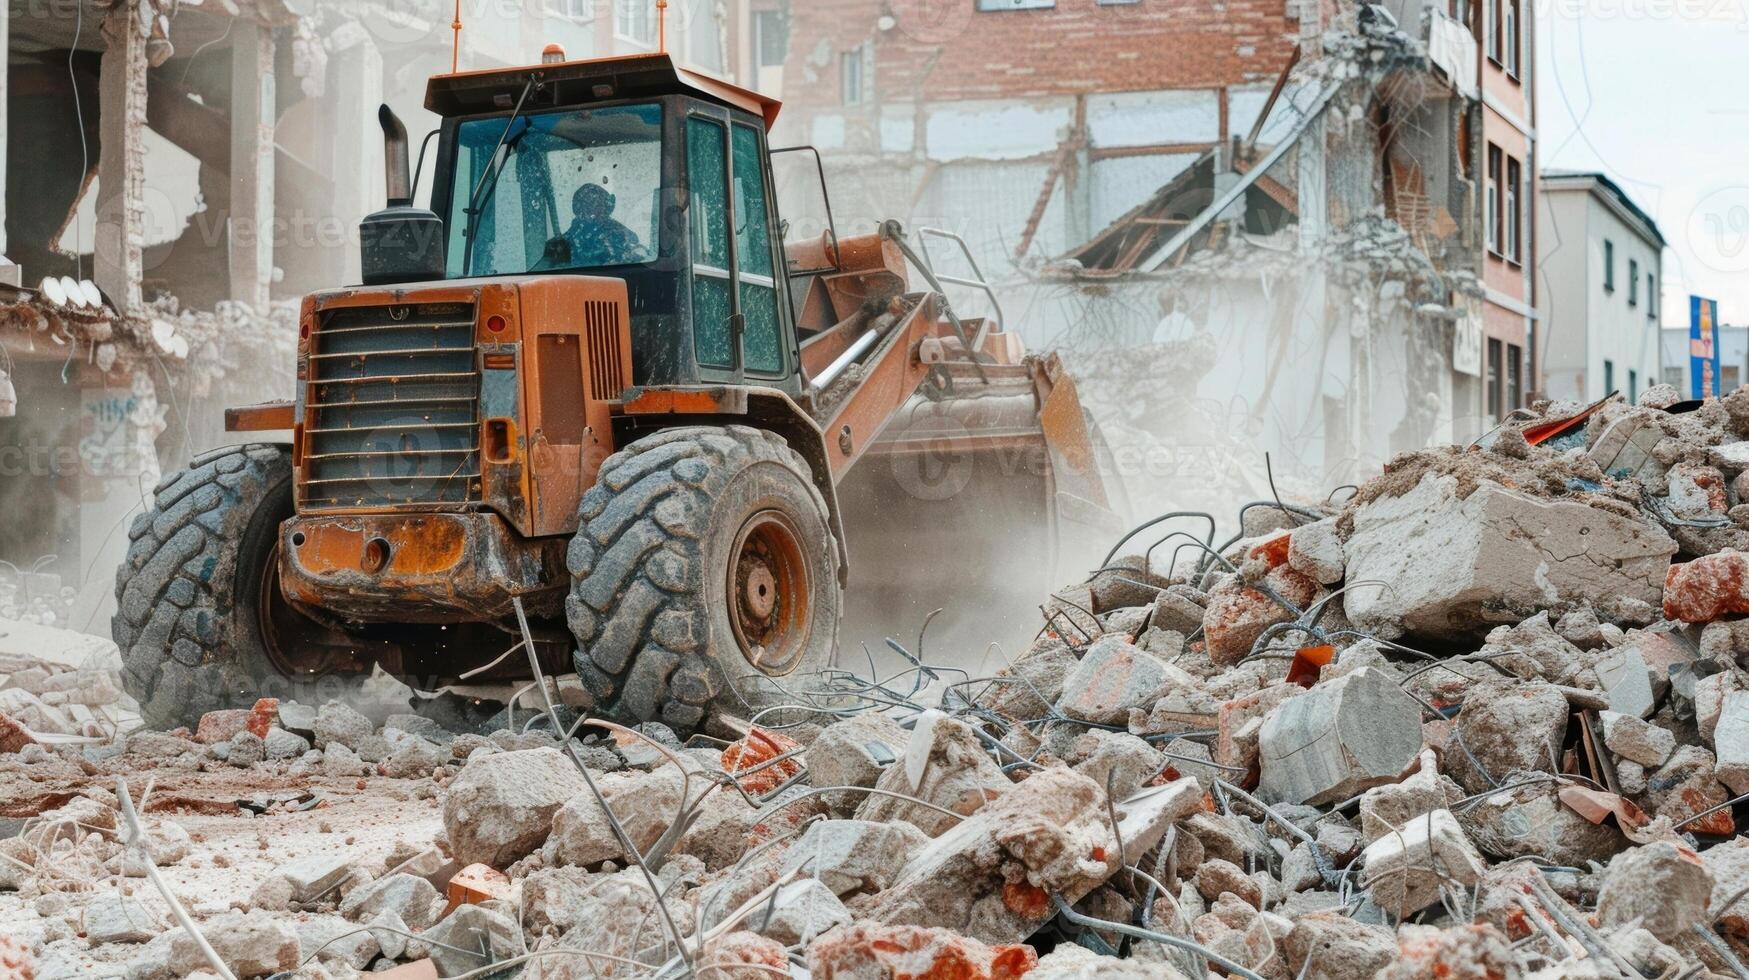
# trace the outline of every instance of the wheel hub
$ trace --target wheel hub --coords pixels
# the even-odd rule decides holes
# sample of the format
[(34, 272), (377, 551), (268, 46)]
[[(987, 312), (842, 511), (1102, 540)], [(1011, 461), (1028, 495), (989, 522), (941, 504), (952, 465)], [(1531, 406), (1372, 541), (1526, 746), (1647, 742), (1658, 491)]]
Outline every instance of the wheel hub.
[(768, 563), (761, 557), (752, 557), (748, 560), (751, 566), (746, 573), (746, 581), (742, 597), (744, 613), (750, 620), (767, 625), (777, 605), (777, 580)]
[(732, 549), (727, 601), (735, 638), (745, 658), (752, 666), (769, 675), (781, 675), (794, 669), (803, 656), (811, 626), (811, 584), (800, 533), (785, 514), (770, 509), (753, 515), (743, 526)]

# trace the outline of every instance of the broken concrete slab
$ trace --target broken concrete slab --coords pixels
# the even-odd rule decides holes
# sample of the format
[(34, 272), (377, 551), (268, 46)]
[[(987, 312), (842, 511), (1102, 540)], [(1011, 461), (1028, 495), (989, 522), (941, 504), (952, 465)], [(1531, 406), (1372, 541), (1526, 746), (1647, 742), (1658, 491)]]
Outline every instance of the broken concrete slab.
[(1287, 561), (1289, 566), (1313, 581), (1323, 585), (1333, 585), (1342, 581), (1345, 575), (1346, 558), (1335, 518), (1327, 518), (1295, 528), (1291, 533)]
[[(857, 819), (870, 821), (905, 820), (934, 837), (958, 822), (951, 814), (970, 815), (1009, 790), (1012, 783), (991, 756), (975, 730), (966, 723), (931, 710), (918, 718), (901, 761), (883, 771), (874, 788), (884, 792), (869, 794), (855, 812)], [(934, 808), (919, 806), (904, 800), (905, 795), (933, 804)]]
[(1490, 681), (1470, 687), (1452, 733), (1452, 747), (1446, 751), (1446, 771), (1472, 793), (1487, 791), (1503, 784), (1510, 773), (1553, 770), (1557, 767), (1570, 713), (1567, 697), (1553, 685), (1535, 682)]
[(1589, 503), (1539, 498), (1489, 482), (1462, 488), (1456, 476), (1430, 473), (1401, 496), (1379, 496), (1353, 511), (1353, 529), (1345, 545), (1347, 580), (1388, 582), (1390, 587), (1352, 588), (1342, 597), (1349, 619), (1362, 629), (1390, 639), (1404, 634), (1443, 637), (1478, 635), (1498, 624), (1515, 622), (1541, 611), (1585, 604), (1615, 619), (1629, 618), (1660, 602), (1676, 543), (1659, 527)]
[(1049, 897), (1053, 892), (1074, 903), (1117, 871), (1116, 843), (1111, 834), (1103, 791), (1088, 778), (1064, 769), (1049, 769), (1034, 773), (1005, 794), (936, 838), (910, 861), (893, 884), (878, 895), (867, 911), (869, 918), (885, 926), (936, 924), (989, 944), (1021, 942), (1055, 913)]
[[(893, 719), (883, 714), (864, 714), (842, 720), (826, 727), (809, 747), (804, 757), (810, 774), (810, 783), (817, 788), (838, 786), (867, 788), (874, 786), (885, 768), (897, 761), (909, 739), (909, 734)], [(847, 813), (861, 803), (865, 794), (846, 792), (827, 793), (824, 800), (836, 811)]]
[(1704, 922), (1713, 889), (1712, 877), (1698, 855), (1687, 847), (1662, 841), (1624, 851), (1610, 862), (1598, 895), (1597, 918), (1603, 926), (1617, 926), (1636, 921), (1661, 940), (1670, 941), (1688, 935), (1692, 926)]
[(1190, 675), (1157, 659), (1121, 637), (1107, 635), (1094, 642), (1076, 666), (1063, 680), (1063, 691), (1056, 708), (1068, 717), (1082, 721), (1111, 725), (1127, 725), (1131, 710), (1148, 708), (1176, 686), (1195, 687), (1195, 680)]
[(902, 821), (885, 823), (856, 820), (826, 820), (811, 825), (788, 851), (782, 864), (783, 875), (805, 875), (816, 877), (838, 896), (877, 892), (887, 888), (908, 862), (929, 844), (929, 838), (909, 823)]
[(1423, 745), (1420, 706), (1404, 693), (1393, 676), (1373, 668), (1365, 668), (1282, 702), (1264, 721), (1259, 737), (1260, 795), (1270, 802), (1322, 804), (1350, 797), (1368, 788), (1395, 780), (1414, 763)]
[(1645, 721), (1636, 716), (1605, 710), (1600, 715), (1604, 731), (1604, 742), (1610, 751), (1623, 758), (1641, 765), (1654, 768), (1663, 765), (1674, 751), (1677, 743), (1675, 735), (1668, 730)]
[[(210, 919), (201, 926), (203, 935), (219, 958), (239, 977), (258, 977), (294, 969), (298, 963), (299, 940), (296, 932), (285, 922), (265, 912), (254, 911), (244, 914), (229, 914)], [(179, 930), (171, 945), (168, 964), (176, 976), (189, 976), (206, 967), (208, 962), (192, 938)]]
[(1716, 748), (1715, 776), (1735, 795), (1749, 794), (1749, 691), (1733, 691), (1724, 696), (1714, 729), (1713, 742)]
[(1449, 809), (1438, 809), (1414, 819), (1398, 831), (1385, 835), (1366, 847), (1362, 855), (1362, 882), (1369, 890), (1373, 901), (1396, 917), (1405, 917), (1439, 902), (1443, 889), (1472, 887), (1487, 871), (1486, 864)]
[(501, 868), (539, 847), (551, 833), (553, 815), (568, 801), (587, 788), (581, 775), (566, 755), (554, 748), (539, 748), (474, 757), (451, 784), (443, 808), (444, 823), (455, 858), (463, 864), (484, 863)]

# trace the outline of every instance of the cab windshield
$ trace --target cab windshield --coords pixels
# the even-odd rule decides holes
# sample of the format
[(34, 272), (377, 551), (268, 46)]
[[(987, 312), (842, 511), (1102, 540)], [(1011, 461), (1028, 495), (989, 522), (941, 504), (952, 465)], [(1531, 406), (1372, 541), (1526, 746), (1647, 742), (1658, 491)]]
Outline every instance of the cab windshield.
[[(506, 132), (506, 116), (467, 120), (458, 126), (448, 222), (450, 233), (447, 267), (449, 278), (587, 269), (643, 263), (655, 259), (658, 249), (662, 140), (662, 108), (657, 102), (583, 110), (572, 109), (529, 114), (516, 119)], [(478, 188), (476, 214), (467, 213)]]

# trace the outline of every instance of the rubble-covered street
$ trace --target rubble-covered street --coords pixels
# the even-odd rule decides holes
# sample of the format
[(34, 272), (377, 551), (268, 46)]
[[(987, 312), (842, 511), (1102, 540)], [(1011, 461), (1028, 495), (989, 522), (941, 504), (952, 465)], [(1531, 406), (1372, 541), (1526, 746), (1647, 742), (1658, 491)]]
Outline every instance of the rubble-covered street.
[(899, 677), (858, 678), (851, 664), (789, 685), (795, 700), (736, 731), (680, 739), (658, 724), (634, 730), (587, 718), (584, 698), (563, 678), (550, 711), (502, 713), (476, 732), (401, 708), (275, 703), (206, 715), (197, 732), (133, 730), (99, 642), (49, 661), (7, 650), (0, 693), (0, 928), (6, 977), (571, 977), (1076, 978), (1745, 977), (1749, 933), (1749, 675), (1749, 393), (1693, 406), (1656, 387), (1639, 404), (1553, 405), (1471, 446), (1404, 454), (1375, 479), (1323, 502), (1254, 502), (1218, 541), (1198, 514), (1138, 526), (1090, 578), (1044, 598), (1045, 629), (997, 676), (971, 678), (925, 655)]

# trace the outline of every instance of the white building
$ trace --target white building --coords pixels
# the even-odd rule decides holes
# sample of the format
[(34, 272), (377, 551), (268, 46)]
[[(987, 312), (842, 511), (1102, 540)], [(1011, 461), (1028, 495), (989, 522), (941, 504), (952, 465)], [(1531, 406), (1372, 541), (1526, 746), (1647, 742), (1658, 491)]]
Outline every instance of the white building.
[(1543, 343), (1545, 384), (1548, 397), (1589, 402), (1618, 390), (1634, 401), (1641, 390), (1660, 380), (1660, 318), (1664, 238), (1655, 221), (1606, 176), (1595, 173), (1544, 171), (1542, 178), (1536, 237), (1540, 251), (1539, 306), (1548, 332)]
[[(1719, 394), (1728, 394), (1742, 385), (1749, 376), (1749, 326), (1721, 325), (1717, 329), (1720, 363)], [(1661, 381), (1676, 387), (1687, 399), (1694, 390), (1691, 374), (1690, 345), (1690, 328), (1687, 324), (1661, 329), (1662, 364)]]

